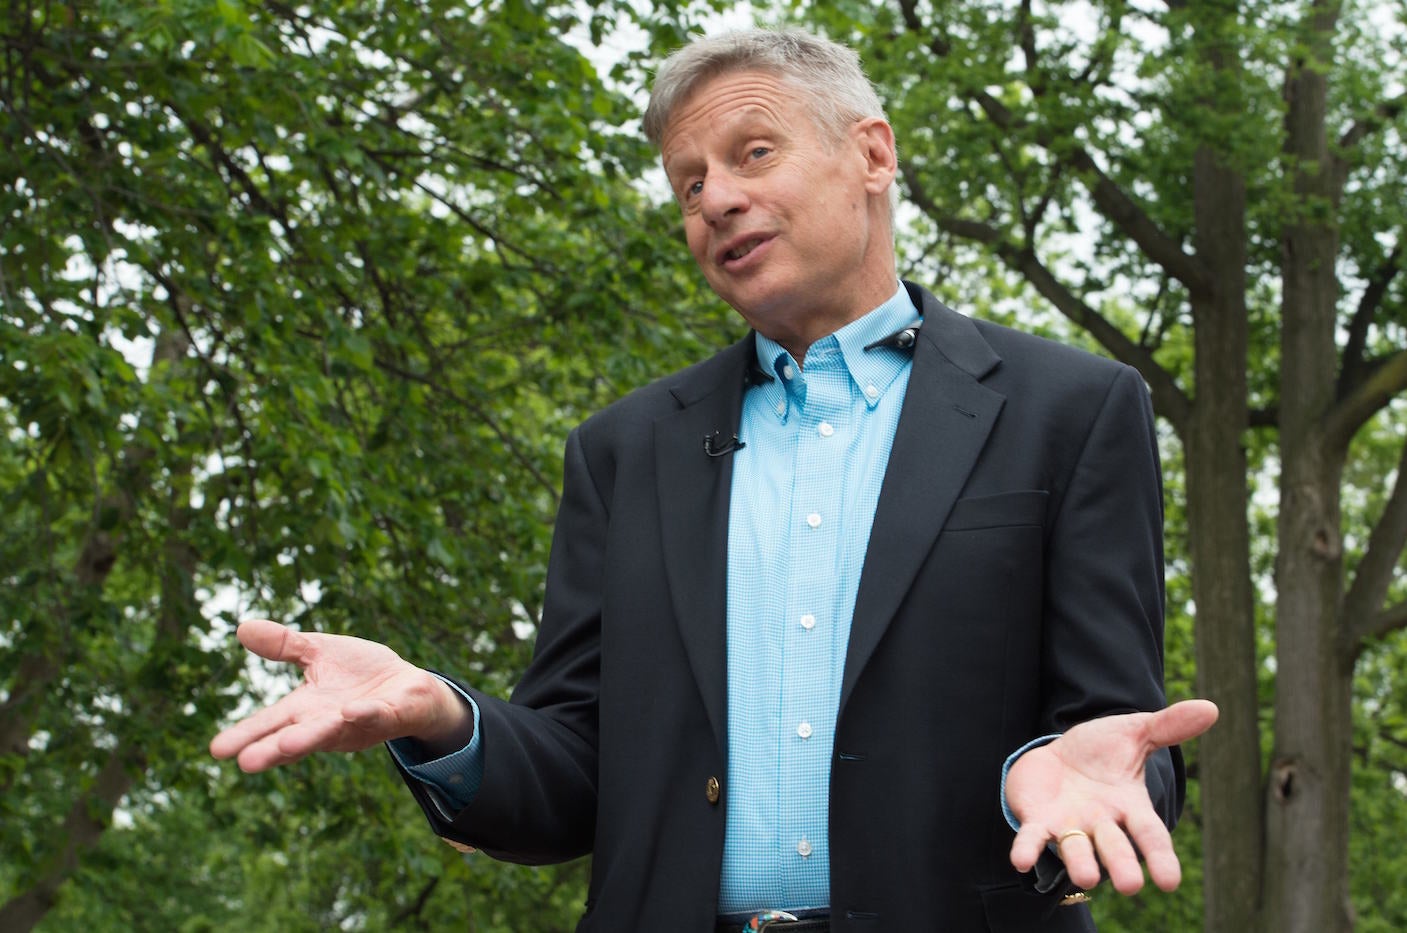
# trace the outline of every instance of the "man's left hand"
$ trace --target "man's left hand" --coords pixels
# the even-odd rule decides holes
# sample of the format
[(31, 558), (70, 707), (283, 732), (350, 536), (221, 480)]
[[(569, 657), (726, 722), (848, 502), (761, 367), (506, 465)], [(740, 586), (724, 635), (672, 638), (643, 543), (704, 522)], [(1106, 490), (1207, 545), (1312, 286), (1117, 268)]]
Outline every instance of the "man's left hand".
[(1101, 863), (1116, 890), (1125, 895), (1140, 891), (1144, 881), (1139, 856), (1147, 863), (1149, 875), (1158, 887), (1169, 892), (1179, 885), (1182, 871), (1167, 827), (1155, 811), (1144, 783), (1145, 762), (1156, 750), (1192, 739), (1211, 727), (1219, 714), (1216, 705), (1206, 700), (1187, 700), (1155, 713), (1115, 715), (1082, 723), (1048, 744), (1026, 752), (1012, 765), (1006, 780), (1006, 799), (1021, 826), (1011, 848), (1010, 859), (1019, 872), (1031, 871), (1045, 846), (1055, 842), (1073, 884), (1090, 889), (1101, 881)]

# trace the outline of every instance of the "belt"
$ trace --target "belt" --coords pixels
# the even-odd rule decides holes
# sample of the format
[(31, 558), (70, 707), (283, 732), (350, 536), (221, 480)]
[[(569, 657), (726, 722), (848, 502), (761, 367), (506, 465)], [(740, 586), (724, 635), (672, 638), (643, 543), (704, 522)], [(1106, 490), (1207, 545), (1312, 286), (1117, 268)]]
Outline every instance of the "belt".
[(755, 918), (744, 923), (733, 921), (719, 921), (716, 926), (716, 933), (749, 933), (767, 931), (774, 933), (830, 933), (831, 927), (829, 917), (812, 917), (798, 920), (774, 919), (761, 920)]

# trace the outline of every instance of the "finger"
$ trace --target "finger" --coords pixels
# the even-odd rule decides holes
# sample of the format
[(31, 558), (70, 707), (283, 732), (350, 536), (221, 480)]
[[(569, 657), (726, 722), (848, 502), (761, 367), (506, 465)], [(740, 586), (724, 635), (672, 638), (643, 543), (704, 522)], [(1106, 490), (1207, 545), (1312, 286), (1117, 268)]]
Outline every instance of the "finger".
[(321, 716), (291, 724), (248, 745), (237, 756), (238, 765), (243, 771), (254, 773), (293, 763), (318, 750), (331, 750), (337, 747), (340, 732), (345, 726), (338, 714)]
[(1147, 865), (1149, 875), (1155, 884), (1164, 891), (1176, 890), (1181, 880), (1181, 868), (1167, 827), (1150, 809), (1131, 817), (1126, 822), (1128, 832)]
[(1150, 714), (1147, 726), (1149, 740), (1157, 747), (1165, 747), (1185, 742), (1207, 731), (1217, 720), (1219, 711), (1214, 703), (1203, 698), (1178, 702), (1160, 711)]
[(262, 708), (222, 731), (210, 742), (211, 755), (219, 760), (236, 756), (247, 746), (297, 721), (300, 709), (305, 705), (300, 691), (296, 690), (272, 705)]
[(1137, 854), (1122, 828), (1112, 821), (1107, 821), (1095, 827), (1094, 840), (1098, 859), (1107, 872), (1114, 887), (1120, 894), (1129, 895), (1137, 893), (1143, 886), (1144, 878)]
[(288, 762), (278, 748), (277, 732), (263, 737), (244, 746), (235, 757), (236, 762), (240, 769), (247, 773), (259, 773)]
[(1043, 824), (1032, 821), (1023, 824), (1018, 831), (1011, 848), (1009, 857), (1012, 865), (1020, 872), (1030, 871), (1034, 867), (1050, 838), (1050, 832)]
[(1089, 889), (1097, 886), (1101, 879), (1101, 874), (1092, 839), (1083, 832), (1073, 833), (1068, 830), (1062, 832), (1063, 838), (1058, 840), (1057, 850), (1066, 867), (1071, 882), (1080, 888)]
[(255, 619), (241, 622), (236, 633), (239, 640), (248, 650), (268, 660), (290, 662), (306, 667), (311, 660), (312, 642), (305, 634), (270, 620)]

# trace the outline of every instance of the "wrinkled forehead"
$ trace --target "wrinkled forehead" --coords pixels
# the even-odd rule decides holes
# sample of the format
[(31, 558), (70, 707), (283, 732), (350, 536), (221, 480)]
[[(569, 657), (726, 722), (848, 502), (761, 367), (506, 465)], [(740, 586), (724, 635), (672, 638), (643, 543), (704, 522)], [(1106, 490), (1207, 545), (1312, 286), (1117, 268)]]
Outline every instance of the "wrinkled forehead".
[(719, 70), (694, 82), (678, 98), (667, 118), (659, 142), (660, 154), (667, 167), (671, 157), (671, 150), (677, 150), (684, 138), (697, 138), (703, 131), (715, 131), (745, 123), (769, 123), (776, 127), (794, 128), (805, 121), (829, 143), (840, 133), (824, 117), (815, 92), (793, 75), (754, 67)]

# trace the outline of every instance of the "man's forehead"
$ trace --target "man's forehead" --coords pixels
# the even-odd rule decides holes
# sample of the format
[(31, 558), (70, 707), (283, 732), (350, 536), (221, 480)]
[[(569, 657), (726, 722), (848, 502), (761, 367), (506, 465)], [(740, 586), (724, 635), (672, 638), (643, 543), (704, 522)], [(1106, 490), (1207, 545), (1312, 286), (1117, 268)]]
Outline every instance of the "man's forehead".
[(784, 87), (783, 80), (764, 72), (734, 72), (714, 77), (701, 83), (685, 97), (672, 114), (662, 135), (661, 151), (666, 163), (670, 158), (671, 150), (676, 149), (692, 135), (718, 127), (744, 126), (762, 122), (775, 124), (788, 122), (785, 112), (796, 91)]

